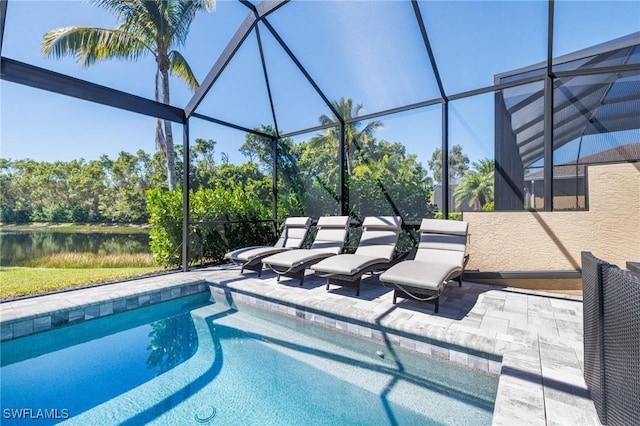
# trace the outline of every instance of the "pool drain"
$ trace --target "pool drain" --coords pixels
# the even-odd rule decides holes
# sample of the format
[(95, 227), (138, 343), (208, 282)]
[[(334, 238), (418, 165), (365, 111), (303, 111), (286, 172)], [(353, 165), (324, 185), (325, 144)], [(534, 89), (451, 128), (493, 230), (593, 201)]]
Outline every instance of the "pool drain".
[(201, 406), (196, 412), (194, 416), (197, 422), (202, 424), (211, 422), (216, 416), (217, 412), (216, 408), (211, 406)]

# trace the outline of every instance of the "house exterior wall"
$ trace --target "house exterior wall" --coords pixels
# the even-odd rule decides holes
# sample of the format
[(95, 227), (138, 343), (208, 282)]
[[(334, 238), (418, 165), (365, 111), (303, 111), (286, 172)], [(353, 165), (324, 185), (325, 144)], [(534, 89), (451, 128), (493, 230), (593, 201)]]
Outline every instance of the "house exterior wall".
[(588, 170), (589, 211), (521, 212), (465, 212), (462, 219), (469, 222), (469, 235), (468, 251), (470, 258), (467, 270), (485, 272), (564, 271), (581, 270), (580, 251), (590, 251), (596, 256), (624, 268), (626, 261), (632, 260), (640, 261), (640, 163), (617, 164), (590, 166)]

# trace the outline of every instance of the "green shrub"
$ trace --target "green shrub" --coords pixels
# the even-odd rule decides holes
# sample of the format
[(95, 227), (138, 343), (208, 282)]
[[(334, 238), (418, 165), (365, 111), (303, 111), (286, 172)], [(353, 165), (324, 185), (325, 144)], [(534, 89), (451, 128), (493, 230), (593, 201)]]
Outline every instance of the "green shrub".
[(168, 191), (158, 188), (147, 191), (147, 210), (149, 214), (150, 234), (150, 249), (157, 263), (166, 267), (180, 265), (181, 261), (182, 221), (183, 217), (182, 204), (182, 192), (178, 190), (172, 191)]
[[(189, 245), (190, 263), (205, 259), (213, 262), (222, 260), (225, 253), (231, 249), (254, 245), (273, 244), (274, 240), (273, 226), (271, 222), (255, 223), (249, 222), (271, 218), (270, 211), (253, 191), (245, 190), (238, 185), (233, 185), (229, 188), (201, 188), (190, 194), (190, 222), (230, 221), (239, 222), (218, 224), (196, 223), (190, 227)], [(169, 267), (181, 265), (182, 259), (182, 229), (183, 211), (181, 190), (169, 191), (161, 189), (155, 189), (147, 191), (147, 207), (149, 215), (150, 231), (150, 248), (158, 264)]]
[[(462, 212), (450, 212), (449, 215), (448, 219), (451, 220), (456, 220), (461, 221), (462, 219)], [(442, 212), (436, 212), (434, 216), (435, 219), (441, 219), (444, 217), (443, 216)]]
[(489, 212), (495, 211), (494, 210), (494, 201), (489, 201), (491, 202), (488, 202), (482, 206), (482, 211)]

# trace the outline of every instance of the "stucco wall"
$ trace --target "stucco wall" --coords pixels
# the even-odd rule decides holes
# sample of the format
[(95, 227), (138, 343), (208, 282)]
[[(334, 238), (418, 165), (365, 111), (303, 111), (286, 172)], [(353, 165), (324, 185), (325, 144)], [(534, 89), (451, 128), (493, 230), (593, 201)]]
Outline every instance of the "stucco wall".
[(623, 268), (628, 260), (640, 261), (640, 162), (592, 166), (588, 168), (589, 211), (529, 212), (468, 212), (463, 214), (464, 220), (469, 222), (469, 235), (468, 252), (471, 258), (466, 270), (478, 270), (482, 272), (547, 271), (573, 271), (581, 269), (580, 251), (591, 251), (594, 255)]

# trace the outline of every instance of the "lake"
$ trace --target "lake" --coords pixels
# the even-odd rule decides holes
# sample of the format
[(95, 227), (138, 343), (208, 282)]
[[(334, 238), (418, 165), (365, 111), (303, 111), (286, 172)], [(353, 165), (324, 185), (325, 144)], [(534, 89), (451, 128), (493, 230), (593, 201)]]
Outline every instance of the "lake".
[(66, 252), (76, 252), (93, 253), (101, 255), (109, 255), (143, 253), (150, 253), (149, 244), (149, 235), (145, 233), (133, 233), (129, 234), (117, 233), (73, 233), (8, 231), (10, 232), (0, 232), (0, 265), (5, 266), (25, 266), (29, 260)]

